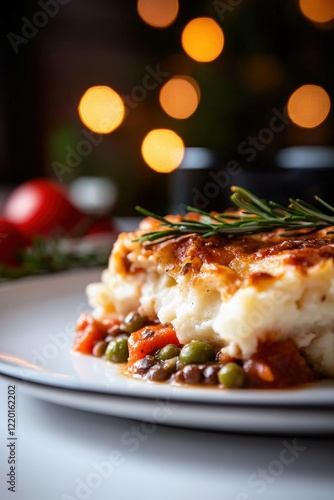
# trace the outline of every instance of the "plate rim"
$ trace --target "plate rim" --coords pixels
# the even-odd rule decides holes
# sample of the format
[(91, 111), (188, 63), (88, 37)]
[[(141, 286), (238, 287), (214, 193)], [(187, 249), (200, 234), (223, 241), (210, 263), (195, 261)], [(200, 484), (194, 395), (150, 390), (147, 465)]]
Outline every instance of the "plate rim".
[[(239, 406), (229, 405), (224, 407), (224, 412), (220, 412), (216, 406), (213, 412), (208, 412), (197, 402), (167, 401), (172, 407), (167, 409), (164, 415), (164, 406), (166, 402), (162, 399), (140, 399), (140, 406), (134, 404), (135, 397), (126, 398), (121, 395), (109, 395), (92, 392), (92, 398), (85, 397), (85, 391), (77, 393), (77, 398), (72, 397), (71, 390), (62, 388), (44, 386), (30, 382), (25, 383), (19, 382), (19, 391), (21, 390), (27, 395), (38, 399), (44, 402), (88, 412), (107, 415), (115, 417), (150, 423), (203, 431), (226, 432), (241, 434), (271, 435), (280, 436), (317, 436), (321, 437), (334, 435), (334, 414), (332, 409), (319, 410), (312, 407), (313, 418), (302, 408), (281, 408), (272, 407), (264, 409), (252, 406), (245, 406), (241, 412)], [(195, 411), (199, 412), (203, 420), (194, 418)], [(8, 380), (16, 382), (12, 377), (0, 375)], [(158, 417), (157, 411), (162, 410), (163, 415)]]

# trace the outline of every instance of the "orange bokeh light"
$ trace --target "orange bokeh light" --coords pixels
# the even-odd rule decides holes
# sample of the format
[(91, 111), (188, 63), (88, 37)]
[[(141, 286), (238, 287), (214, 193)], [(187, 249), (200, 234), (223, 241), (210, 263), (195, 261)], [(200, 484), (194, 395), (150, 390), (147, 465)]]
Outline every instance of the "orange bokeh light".
[(174, 77), (164, 84), (160, 91), (159, 98), (160, 103), (163, 109), (166, 113), (174, 118), (181, 119), (187, 118), (195, 112), (199, 103), (200, 93), (199, 87), (196, 81), (190, 77), (181, 75)]
[(168, 26), (173, 23), (176, 18), (178, 14), (179, 8), (179, 4), (178, 0), (138, 0), (137, 5), (137, 10), (139, 15), (145, 22), (151, 26), (159, 28), (163, 28)]
[(308, 128), (313, 128), (321, 124), (325, 120), (329, 113), (331, 105), (330, 99), (326, 91), (320, 86), (307, 84), (300, 87), (291, 95), (288, 101), (287, 108), (288, 114), (293, 123), (301, 127)]
[(299, 0), (299, 6), (301, 11), (305, 17), (314, 22), (323, 23), (329, 22), (334, 19), (334, 0)]
[(181, 39), (183, 48), (188, 55), (193, 59), (199, 62), (210, 62), (217, 58), (223, 50), (224, 42), (224, 35), (222, 30), (218, 24), (212, 18), (206, 17), (199, 18), (196, 18), (190, 21), (185, 27), (182, 33), (182, 39)]
[(94, 132), (104, 134), (109, 133), (118, 127), (123, 121), (125, 113), (125, 107), (121, 97), (114, 90), (107, 86), (95, 86), (90, 88), (83, 94), (78, 107), (79, 116), (84, 124), (86, 126)]
[(144, 138), (141, 149), (142, 155), (146, 163), (154, 170), (161, 173), (168, 173), (176, 169), (180, 164), (184, 156), (185, 149), (183, 141), (180, 136), (173, 131), (168, 129), (153, 129)]

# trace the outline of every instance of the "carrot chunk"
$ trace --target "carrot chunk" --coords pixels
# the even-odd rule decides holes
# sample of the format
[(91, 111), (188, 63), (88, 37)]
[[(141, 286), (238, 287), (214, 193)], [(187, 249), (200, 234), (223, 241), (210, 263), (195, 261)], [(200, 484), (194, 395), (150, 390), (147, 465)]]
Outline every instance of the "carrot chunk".
[(129, 358), (128, 362), (130, 365), (149, 354), (163, 347), (168, 344), (173, 344), (180, 345), (173, 327), (169, 325), (166, 326), (158, 324), (160, 325), (154, 325), (146, 326), (139, 330), (131, 334), (128, 340), (129, 354)]
[(120, 323), (116, 320), (112, 320), (101, 322), (97, 320), (89, 313), (83, 313), (78, 319), (76, 326), (76, 331), (77, 335), (74, 341), (73, 345), (73, 349), (83, 354), (92, 354), (94, 346), (98, 341), (103, 340), (106, 336), (109, 328), (115, 324)]

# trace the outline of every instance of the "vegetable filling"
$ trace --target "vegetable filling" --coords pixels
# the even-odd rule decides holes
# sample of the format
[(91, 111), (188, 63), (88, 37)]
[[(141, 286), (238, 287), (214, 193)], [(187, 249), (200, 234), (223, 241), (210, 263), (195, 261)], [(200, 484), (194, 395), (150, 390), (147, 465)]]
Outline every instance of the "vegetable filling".
[(274, 342), (259, 343), (257, 352), (246, 361), (226, 354), (224, 348), (218, 349), (206, 342), (194, 340), (184, 345), (179, 344), (176, 332), (171, 325), (163, 325), (158, 320), (153, 321), (135, 311), (121, 319), (115, 318), (98, 322), (90, 313), (84, 313), (79, 317), (76, 327), (76, 336), (73, 347), (77, 352), (101, 358), (108, 362), (126, 365), (128, 375), (154, 382), (168, 382), (176, 384), (206, 385), (229, 389), (250, 388), (282, 388), (314, 381), (320, 377), (308, 363), (292, 339), (288, 339)]

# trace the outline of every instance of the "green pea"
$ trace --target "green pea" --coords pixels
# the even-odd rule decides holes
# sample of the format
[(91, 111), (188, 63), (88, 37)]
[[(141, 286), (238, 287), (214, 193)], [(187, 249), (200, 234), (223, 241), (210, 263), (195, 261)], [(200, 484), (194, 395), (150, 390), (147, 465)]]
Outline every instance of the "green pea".
[(246, 381), (246, 374), (243, 368), (236, 363), (232, 362), (228, 362), (218, 371), (218, 380), (220, 384), (227, 388), (240, 388), (244, 386)]
[(128, 348), (128, 337), (126, 336), (120, 335), (115, 338), (109, 342), (105, 352), (105, 359), (114, 363), (122, 363), (127, 361), (129, 355)]
[(205, 342), (193, 340), (182, 348), (180, 352), (179, 358), (182, 362), (186, 364), (197, 363), (204, 363), (209, 361), (213, 361), (215, 358), (215, 351), (213, 347), (209, 344)]
[(149, 320), (146, 316), (142, 316), (137, 312), (131, 312), (125, 317), (124, 321), (121, 326), (121, 329), (126, 332), (130, 334), (140, 329), (149, 324)]
[(163, 347), (159, 350), (158, 355), (159, 359), (163, 361), (178, 356), (180, 352), (180, 348), (175, 344), (167, 344), (167, 345)]

